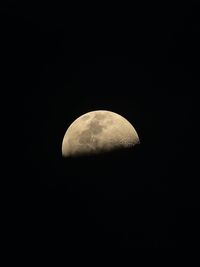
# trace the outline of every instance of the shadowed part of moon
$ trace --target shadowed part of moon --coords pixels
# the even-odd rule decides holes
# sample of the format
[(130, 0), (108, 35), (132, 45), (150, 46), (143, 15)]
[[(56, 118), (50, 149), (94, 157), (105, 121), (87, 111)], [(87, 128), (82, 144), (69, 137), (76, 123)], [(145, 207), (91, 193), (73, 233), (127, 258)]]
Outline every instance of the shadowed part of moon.
[(108, 111), (98, 110), (100, 111), (93, 111), (81, 116), (73, 122), (67, 130), (64, 137), (62, 145), (62, 152), (63, 156), (75, 156), (95, 154), (103, 153), (109, 151), (115, 150), (121, 148), (126, 148), (131, 147), (138, 143), (139, 143), (139, 138), (135, 130), (131, 124), (124, 118), (116, 113)]

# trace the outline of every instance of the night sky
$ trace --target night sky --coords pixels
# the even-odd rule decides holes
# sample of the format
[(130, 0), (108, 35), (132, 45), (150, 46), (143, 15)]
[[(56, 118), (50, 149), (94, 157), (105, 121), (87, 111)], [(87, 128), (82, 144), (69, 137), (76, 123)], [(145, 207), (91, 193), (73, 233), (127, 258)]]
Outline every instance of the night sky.
[[(9, 62), (6, 67), (9, 71), (8, 86), (12, 95), (16, 95), (16, 108), (14, 112), (20, 111), (20, 119), (23, 125), (21, 129), (23, 140), (21, 146), (23, 167), (20, 175), (25, 179), (23, 189), (31, 200), (24, 211), (28, 221), (27, 239), (35, 238), (43, 246), (57, 246), (69, 247), (74, 250), (96, 248), (178, 247), (192, 240), (194, 234), (191, 221), (194, 217), (195, 192), (192, 154), (193, 138), (193, 123), (194, 95), (199, 86), (199, 34), (198, 7), (194, 0), (187, 6), (143, 6), (124, 7), (97, 6), (79, 7), (61, 4), (30, 1), (23, 2), (12, 1), (0, 10), (3, 28), (4, 50)], [(132, 151), (115, 153), (98, 157), (89, 157), (81, 159), (63, 159), (61, 153), (62, 140), (66, 130), (73, 121), (82, 114), (96, 109), (106, 109), (120, 114), (132, 123), (139, 135), (141, 144), (136, 146)]]

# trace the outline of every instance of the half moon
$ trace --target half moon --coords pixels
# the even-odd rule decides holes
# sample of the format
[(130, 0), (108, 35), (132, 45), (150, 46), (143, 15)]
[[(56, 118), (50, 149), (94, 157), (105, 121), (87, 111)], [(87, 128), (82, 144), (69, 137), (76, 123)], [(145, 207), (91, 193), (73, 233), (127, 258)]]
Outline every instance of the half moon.
[(63, 139), (62, 146), (62, 153), (63, 157), (68, 157), (70, 156), (74, 157), (78, 156), (98, 154), (116, 150), (121, 149), (129, 148), (135, 145), (140, 143), (138, 135), (136, 131), (129, 121), (120, 115), (116, 113), (110, 111), (104, 110), (95, 110), (87, 113), (79, 117), (70, 125), (65, 134)]

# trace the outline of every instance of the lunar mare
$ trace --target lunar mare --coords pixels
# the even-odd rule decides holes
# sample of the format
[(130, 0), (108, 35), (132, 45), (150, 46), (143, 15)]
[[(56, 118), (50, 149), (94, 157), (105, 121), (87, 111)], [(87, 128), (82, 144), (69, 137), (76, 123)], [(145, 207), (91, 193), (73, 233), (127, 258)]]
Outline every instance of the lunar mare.
[(65, 157), (72, 156), (89, 155), (102, 153), (122, 148), (128, 148), (140, 143), (138, 135), (136, 131), (129, 121), (120, 115), (116, 113), (110, 111), (104, 110), (95, 110), (87, 113), (79, 117), (70, 125), (65, 134), (63, 139), (62, 146), (62, 155)]

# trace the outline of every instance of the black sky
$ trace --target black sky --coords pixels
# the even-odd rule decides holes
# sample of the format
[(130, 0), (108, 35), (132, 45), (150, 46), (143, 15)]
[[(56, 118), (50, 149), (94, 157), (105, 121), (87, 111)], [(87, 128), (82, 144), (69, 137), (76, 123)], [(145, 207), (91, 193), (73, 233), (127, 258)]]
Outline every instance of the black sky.
[[(12, 1), (1, 9), (3, 39), (8, 91), (17, 105), (13, 113), (20, 111), (20, 121), (23, 125), (21, 130), (23, 142), (21, 146), (23, 163), (21, 175), (25, 180), (23, 190), (32, 196), (31, 204), (27, 206), (25, 213), (30, 214), (30, 229), (27, 233), (30, 238), (34, 236), (43, 244), (53, 246), (57, 243), (76, 249), (98, 247), (178, 247), (188, 240), (192, 240), (192, 230), (185, 231), (187, 221), (190, 226), (186, 213), (193, 219), (193, 201), (196, 197), (194, 186), (194, 178), (192, 154), (194, 94), (199, 87), (199, 34), (198, 5), (193, 1), (187, 6), (172, 6), (156, 5), (128, 7), (91, 6), (87, 8), (73, 6), (31, 1), (22, 2)], [(65, 131), (72, 121), (82, 114), (97, 109), (106, 109), (119, 113), (132, 123), (140, 136), (141, 143), (132, 152), (86, 159), (64, 160), (61, 156), (61, 144)]]

